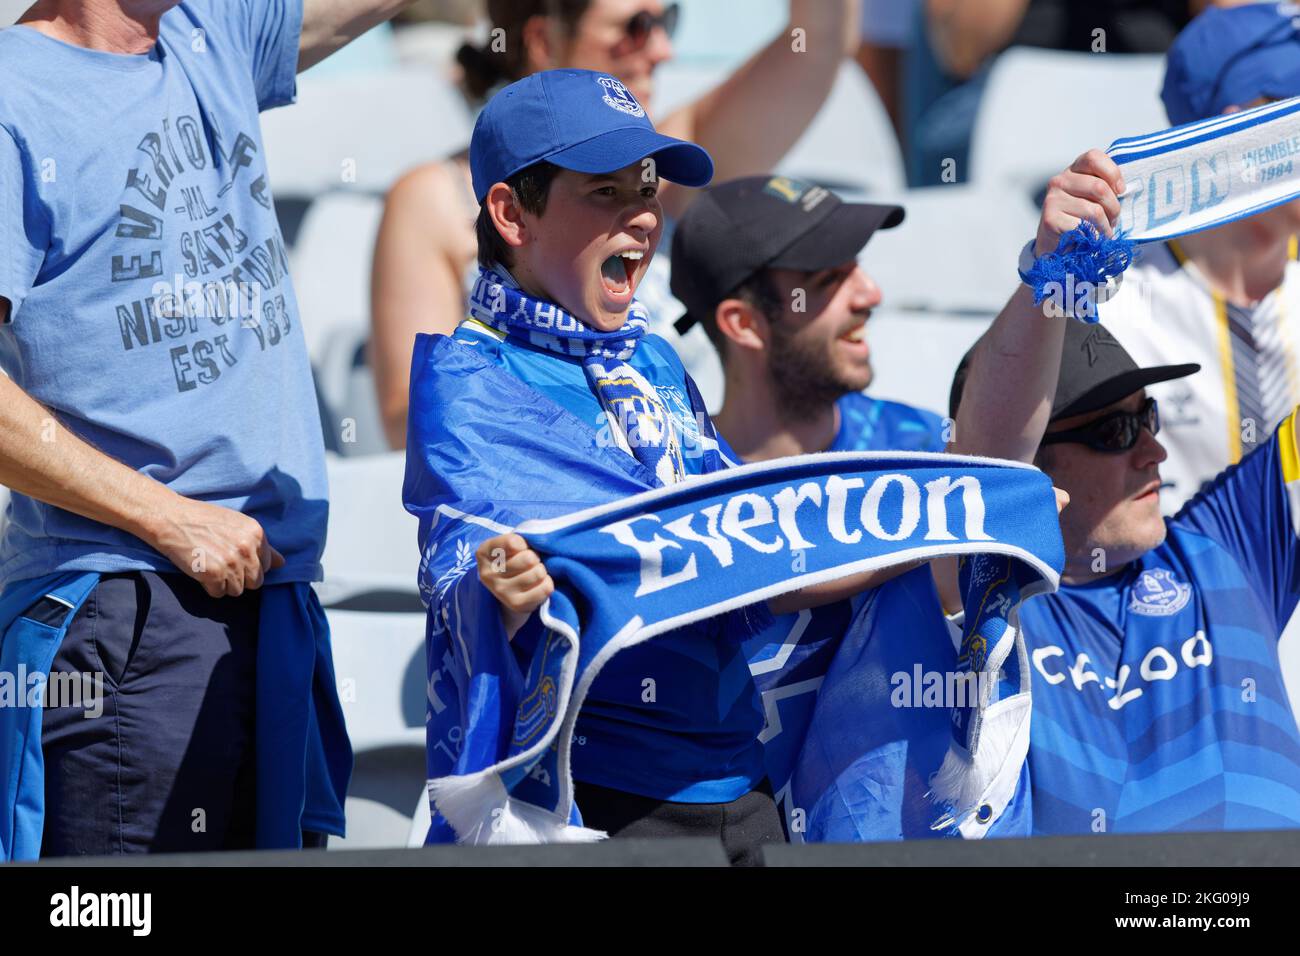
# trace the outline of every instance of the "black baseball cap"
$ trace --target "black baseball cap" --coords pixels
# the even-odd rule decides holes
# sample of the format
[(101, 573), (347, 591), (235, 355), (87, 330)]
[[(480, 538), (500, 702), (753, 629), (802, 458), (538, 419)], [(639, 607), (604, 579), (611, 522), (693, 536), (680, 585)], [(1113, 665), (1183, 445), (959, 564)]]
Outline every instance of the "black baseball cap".
[(784, 176), (755, 176), (731, 180), (705, 190), (676, 225), (671, 248), (671, 292), (686, 306), (686, 315), (675, 324), (680, 333), (711, 312), (741, 284), (764, 268), (782, 268), (808, 272), (820, 271), (854, 259), (877, 228), (892, 228), (903, 221), (904, 211), (901, 206), (847, 203), (825, 188)]
[[(1149, 385), (1185, 377), (1200, 370), (1201, 365), (1192, 363), (1141, 368), (1104, 326), (1067, 319), (1058, 383), (1052, 407), (1051, 422), (1104, 408)], [(950, 394), (949, 413), (955, 420), (970, 362), (976, 346), (965, 354), (955, 374)]]

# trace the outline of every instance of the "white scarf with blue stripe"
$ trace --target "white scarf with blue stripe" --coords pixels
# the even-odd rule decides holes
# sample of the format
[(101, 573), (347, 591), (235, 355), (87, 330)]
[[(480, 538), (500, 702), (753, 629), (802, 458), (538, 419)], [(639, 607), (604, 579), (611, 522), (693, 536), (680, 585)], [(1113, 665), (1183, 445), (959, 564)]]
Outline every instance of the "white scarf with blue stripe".
[[(1120, 168), (1125, 182), (1119, 226), (1115, 238), (1103, 238), (1087, 221), (1062, 237), (1056, 250), (1038, 258), (1020, 277), (1034, 289), (1036, 305), (1049, 296), (1054, 289), (1113, 286), (1133, 259), (1135, 245), (1161, 241), (1220, 226), (1300, 198), (1300, 101), (1300, 96), (1236, 113), (1214, 117), (1148, 135), (1116, 139), (1107, 152)], [(1095, 308), (1078, 317), (1096, 321)]]

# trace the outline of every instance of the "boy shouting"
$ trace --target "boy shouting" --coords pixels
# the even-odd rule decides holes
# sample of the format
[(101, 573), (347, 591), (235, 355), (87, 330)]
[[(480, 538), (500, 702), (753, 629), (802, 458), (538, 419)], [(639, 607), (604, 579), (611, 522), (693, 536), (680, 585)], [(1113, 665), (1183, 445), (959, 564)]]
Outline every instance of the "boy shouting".
[[(545, 565), (513, 528), (525, 518), (553, 517), (722, 470), (736, 460), (715, 433), (696, 387), (667, 343), (646, 333), (649, 318), (633, 296), (659, 244), (664, 221), (656, 194), (660, 178), (695, 187), (708, 183), (713, 163), (701, 147), (658, 134), (628, 90), (613, 77), (588, 71), (562, 70), (537, 73), (502, 90), (480, 114), (471, 145), (480, 269), (467, 318), (452, 336), (416, 337), (404, 502), (421, 520), (421, 587), (429, 609), (429, 776), (445, 777), (469, 745), (465, 727), (449, 722), (452, 694), (479, 731), (496, 720), (502, 739), (524, 748), (517, 711), (499, 704), (500, 690), (517, 689), (545, 633), (536, 613), (554, 589)], [(759, 843), (785, 839), (757, 742), (764, 721), (740, 642), (771, 621), (766, 603), (679, 628), (609, 657), (584, 693), (570, 765), (583, 825), (623, 836), (715, 835), (735, 862), (752, 862)], [(771, 601), (782, 611), (835, 599), (868, 586), (870, 574), (857, 574)], [(435, 814), (430, 842), (453, 837), (445, 818)], [(535, 711), (544, 715), (561, 689), (540, 694)]]

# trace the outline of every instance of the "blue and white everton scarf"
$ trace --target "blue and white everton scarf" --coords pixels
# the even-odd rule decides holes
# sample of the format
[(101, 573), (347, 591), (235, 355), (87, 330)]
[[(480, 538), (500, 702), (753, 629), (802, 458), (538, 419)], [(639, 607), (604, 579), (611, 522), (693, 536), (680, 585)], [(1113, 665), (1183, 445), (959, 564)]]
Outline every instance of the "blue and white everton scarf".
[(672, 485), (686, 477), (680, 445), (668, 414), (656, 392), (628, 362), (649, 327), (649, 316), (636, 300), (631, 304), (624, 326), (610, 333), (591, 328), (556, 304), (529, 297), (506, 273), (481, 269), (469, 299), (469, 316), (503, 333), (536, 347), (581, 359), (588, 378), (604, 410), (616, 443), (650, 469), (664, 485)]
[[(1039, 258), (1020, 275), (1034, 289), (1036, 304), (1059, 289), (1112, 286), (1131, 262), (1136, 244), (1163, 241), (1235, 221), (1300, 197), (1300, 98), (1293, 98), (1240, 112), (1211, 118), (1156, 133), (1116, 140), (1107, 151), (1124, 175), (1125, 193), (1120, 197), (1121, 215), (1116, 237), (1108, 240), (1086, 223), (1062, 237), (1057, 250)], [(1095, 320), (1095, 310), (1085, 309), (1085, 317)], [(1108, 294), (1098, 290), (1096, 301), (1104, 301)]]
[[(982, 699), (960, 713), (952, 758), (936, 777), (935, 788), (947, 811), (944, 826), (955, 827), (984, 808), (997, 813), (1012, 795), (995, 792), (1013, 762), (1012, 790), (1024, 756), (1007, 755), (1017, 741), (995, 739), (996, 707), (1013, 710), (1016, 729), (1028, 720), (1027, 671), (1016, 611), (1023, 598), (1055, 588), (1064, 557), (1050, 479), (1030, 466), (986, 459), (921, 453), (828, 453), (749, 465), (549, 518), (523, 521), (515, 528), (543, 558), (557, 589), (539, 611), (537, 630), (524, 649), (504, 644), (496, 605), (471, 572), (473, 541), (506, 528), (481, 513), (437, 505), (430, 536), (438, 545), (421, 578), (432, 581), (430, 719), (430, 799), (435, 818), (429, 839), (485, 843), (580, 841), (604, 836), (581, 826), (580, 808), (574, 806), (569, 758), (575, 720), (593, 680), (613, 654), (659, 635), (796, 589), (852, 574), (948, 555), (974, 556), (965, 575), (969, 668), (1004, 672), (1002, 681), (984, 681)], [(407, 507), (421, 513), (418, 486), (408, 467)], [(503, 496), (517, 509), (520, 492), (504, 474)], [(557, 474), (573, 474), (578, 461), (560, 464)]]

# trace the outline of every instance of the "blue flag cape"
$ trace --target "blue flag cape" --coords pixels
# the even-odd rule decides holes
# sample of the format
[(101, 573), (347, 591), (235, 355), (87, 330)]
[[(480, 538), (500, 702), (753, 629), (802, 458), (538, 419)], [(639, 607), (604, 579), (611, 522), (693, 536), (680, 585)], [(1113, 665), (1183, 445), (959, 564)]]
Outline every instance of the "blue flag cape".
[[(303, 830), (344, 836), (344, 802), (352, 767), (352, 755), (337, 694), (327, 620), (310, 585), (303, 582), (268, 586), (262, 589), (256, 680), (256, 844), (258, 848), (300, 848)], [(39, 689), (39, 699), (29, 701), (26, 687), (18, 687), (16, 706), (0, 706), (0, 774), (5, 802), (0, 814), (0, 855), (5, 861), (38, 859), (44, 825), (44, 760), (41, 746), (44, 689), (51, 666), (73, 618), (100, 580), (96, 572), (66, 572), (11, 583), (0, 596), (0, 675), (23, 675)], [(22, 614), (45, 595), (68, 609), (58, 627), (31, 620)]]
[(896, 577), (863, 596), (824, 673), (789, 782), (790, 837), (793, 842), (872, 842), (960, 835), (966, 838), (1029, 836), (1032, 826), (1028, 760), (1006, 767), (1011, 798), (985, 820), (976, 815), (959, 827), (936, 830), (933, 803), (925, 797), (931, 787), (930, 778), (947, 753), (952, 735), (952, 696), (962, 694), (957, 650), (963, 633), (956, 616), (946, 620), (930, 569), (923, 566)]
[[(968, 563), (963, 582), (973, 610), (964, 648), (969, 667), (1000, 666), (1011, 694), (1027, 693), (1028, 674), (1012, 651), (1016, 607), (1025, 596), (1055, 588), (1064, 559), (1051, 480), (1031, 466), (985, 459), (920, 453), (826, 453), (740, 467), (657, 489), (645, 467), (514, 376), (448, 337), (419, 336), (415, 351), (404, 501), (420, 521), (420, 591), (428, 607), (428, 774), (433, 822), (426, 842), (501, 843), (596, 839), (604, 835), (584, 828), (572, 798), (569, 753), (574, 723), (591, 682), (614, 653), (664, 633), (806, 586), (873, 569), (953, 554), (998, 556)], [(477, 577), (474, 552), (483, 539), (516, 529), (544, 560), (557, 590), (511, 642), (506, 639), (497, 604)], [(953, 739), (973, 755), (980, 735), (978, 708), (958, 717)]]

